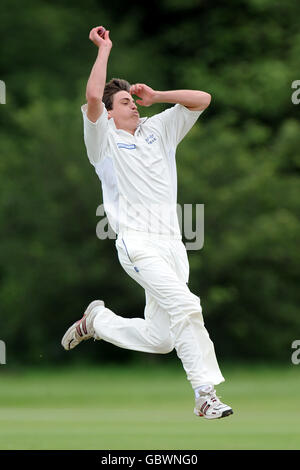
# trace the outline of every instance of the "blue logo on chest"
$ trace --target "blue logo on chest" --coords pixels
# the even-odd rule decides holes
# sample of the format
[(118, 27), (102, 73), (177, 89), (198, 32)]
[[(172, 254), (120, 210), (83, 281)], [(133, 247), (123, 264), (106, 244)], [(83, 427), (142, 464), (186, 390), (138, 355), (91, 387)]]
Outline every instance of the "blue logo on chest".
[(118, 148), (132, 149), (136, 149), (136, 145), (134, 144), (133, 144), (117, 143)]
[(145, 139), (148, 144), (151, 144), (157, 140), (156, 136), (153, 133), (151, 134)]

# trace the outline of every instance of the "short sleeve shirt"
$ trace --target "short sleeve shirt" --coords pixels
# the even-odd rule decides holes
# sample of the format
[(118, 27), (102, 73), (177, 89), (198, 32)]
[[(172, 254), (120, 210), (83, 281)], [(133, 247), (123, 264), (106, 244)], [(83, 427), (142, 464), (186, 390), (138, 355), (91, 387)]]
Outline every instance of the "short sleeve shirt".
[(192, 111), (179, 104), (149, 118), (141, 118), (134, 135), (124, 130), (116, 128), (113, 118), (109, 119), (107, 111), (104, 106), (102, 113), (96, 122), (90, 121), (87, 116), (87, 103), (81, 107), (84, 126), (84, 140), (89, 160), (101, 181), (104, 207), (108, 220), (112, 228), (117, 234), (125, 230), (132, 230), (165, 235), (171, 238), (181, 238), (177, 214), (177, 178), (175, 154), (178, 145), (194, 124), (203, 111)]

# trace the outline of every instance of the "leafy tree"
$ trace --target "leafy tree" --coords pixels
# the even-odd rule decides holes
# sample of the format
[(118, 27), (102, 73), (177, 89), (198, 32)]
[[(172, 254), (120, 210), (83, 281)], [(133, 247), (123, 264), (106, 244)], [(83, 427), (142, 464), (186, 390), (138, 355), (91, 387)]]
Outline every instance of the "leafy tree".
[[(300, 7), (298, 2), (281, 3), (268, 0), (235, 0), (228, 5), (220, 1), (168, 0), (151, 2), (151, 6), (135, 1), (126, 4), (117, 0), (106, 3), (91, 0), (80, 2), (29, 0), (24, 6), (15, 0), (2, 0), (1, 5), (0, 40), (5, 46), (0, 58), (1, 79), (5, 81), (7, 89), (7, 104), (0, 107), (0, 136), (1, 146), (0, 175), (1, 189), (0, 212), (1, 233), (0, 272), (1, 338), (7, 342), (9, 361), (33, 363), (79, 360), (83, 357), (96, 360), (126, 360), (139, 357), (138, 353), (118, 349), (104, 342), (99, 348), (89, 344), (67, 356), (59, 344), (66, 327), (77, 318), (92, 299), (103, 298), (112, 310), (126, 316), (143, 316), (144, 293), (122, 270), (114, 250), (114, 240), (99, 241), (96, 236), (96, 209), (102, 201), (99, 181), (87, 159), (84, 145), (80, 107), (85, 102), (85, 85), (97, 51), (88, 39), (89, 30), (96, 24), (104, 24), (111, 32), (113, 48), (109, 63), (108, 78), (119, 76), (133, 82), (144, 82), (157, 89), (194, 88), (212, 93), (212, 103), (177, 149), (179, 203), (205, 204), (205, 240), (203, 250), (190, 252), (190, 289), (200, 296), (206, 324), (221, 358), (289, 360), (291, 344), (299, 330), (299, 253), (298, 246), (299, 220), (299, 107), (291, 102), (291, 83), (298, 78), (300, 41), (297, 22)], [(151, 115), (166, 107), (159, 105), (142, 110), (142, 114)]]

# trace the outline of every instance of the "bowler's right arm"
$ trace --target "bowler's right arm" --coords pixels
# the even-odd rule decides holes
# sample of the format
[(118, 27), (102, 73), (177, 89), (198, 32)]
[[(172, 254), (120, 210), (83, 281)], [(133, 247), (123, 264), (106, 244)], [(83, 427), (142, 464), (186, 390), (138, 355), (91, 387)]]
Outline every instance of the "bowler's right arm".
[(103, 110), (103, 106), (102, 99), (105, 86), (106, 83), (107, 67), (108, 60), (112, 46), (112, 43), (109, 37), (109, 31), (105, 31), (103, 38), (98, 35), (99, 26), (94, 28), (90, 31), (89, 38), (98, 48), (98, 54), (88, 80), (86, 89), (87, 111), (87, 116), (90, 121), (95, 122), (97, 121)]

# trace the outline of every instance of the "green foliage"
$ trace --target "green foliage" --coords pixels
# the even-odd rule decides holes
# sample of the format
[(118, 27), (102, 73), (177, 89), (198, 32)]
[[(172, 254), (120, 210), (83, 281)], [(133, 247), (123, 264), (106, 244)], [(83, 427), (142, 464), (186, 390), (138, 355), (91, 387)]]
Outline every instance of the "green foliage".
[[(221, 357), (228, 357), (289, 360), (291, 344), (299, 331), (299, 252), (298, 248), (299, 220), (299, 107), (291, 103), (291, 82), (297, 79), (300, 44), (297, 22), (300, 12), (300, 4), (251, 0), (235, 1), (230, 4), (171, 0), (150, 4), (113, 2), (67, 2), (27, 1), (25, 7), (15, 0), (3, 0), (1, 4), (0, 40), (5, 46), (0, 58), (1, 80), (5, 80), (7, 92), (6, 104), (0, 107), (0, 138), (1, 144), (0, 177), (1, 189), (0, 212), (1, 235), (0, 270), (1, 339), (6, 340), (9, 362), (47, 362), (72, 360), (61, 348), (60, 339), (70, 322), (75, 321), (92, 299), (101, 298), (117, 313), (130, 317), (143, 315), (144, 293), (123, 271), (118, 262), (113, 240), (99, 241), (96, 236), (96, 210), (102, 199), (99, 181), (87, 159), (83, 139), (80, 105), (85, 102), (85, 85), (96, 54), (95, 46), (88, 40), (89, 30), (98, 23), (111, 30), (113, 45), (107, 77), (120, 76), (133, 82), (144, 82), (157, 89), (193, 88), (205, 90), (212, 94), (212, 103), (179, 147), (177, 155), (180, 203), (205, 203), (205, 241), (203, 250), (189, 253), (191, 267), (190, 288), (201, 298), (206, 324)], [(96, 360), (126, 360), (134, 354), (102, 343), (101, 348), (89, 347), (79, 354), (74, 353), (75, 361), (82, 353)], [(163, 106), (142, 110), (146, 116), (160, 111)]]

